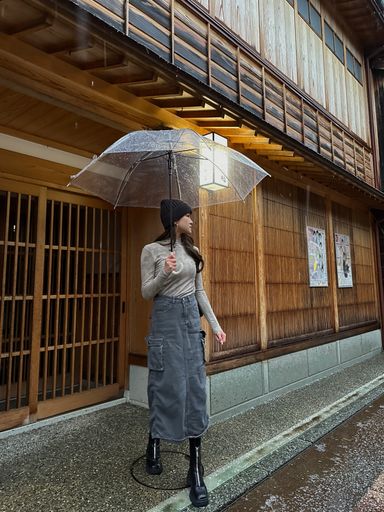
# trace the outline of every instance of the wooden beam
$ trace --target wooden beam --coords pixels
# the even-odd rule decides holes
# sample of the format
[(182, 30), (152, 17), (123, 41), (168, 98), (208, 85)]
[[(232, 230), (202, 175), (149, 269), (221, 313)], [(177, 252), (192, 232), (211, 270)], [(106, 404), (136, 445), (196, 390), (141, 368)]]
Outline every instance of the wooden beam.
[(269, 156), (268, 158), (271, 160), (275, 161), (288, 162), (304, 162), (304, 158), (302, 157), (296, 156), (292, 157), (276, 156)]
[(260, 136), (239, 135), (237, 135), (230, 138), (233, 143), (238, 143), (248, 145), (253, 144), (258, 145), (256, 144), (261, 143), (265, 144), (269, 142), (269, 138)]
[[(256, 136), (255, 131), (254, 129), (241, 127), (235, 128), (230, 128), (223, 127), (219, 130), (218, 134), (219, 133), (226, 137), (235, 136), (250, 136), (254, 137)], [(200, 126), (200, 121), (199, 124)]]
[(236, 127), (240, 127), (241, 122), (234, 120), (214, 120), (210, 121), (198, 121), (198, 125), (201, 127), (215, 129), (222, 129), (227, 127), (229, 128)]
[(252, 144), (246, 145), (243, 147), (247, 150), (257, 150), (259, 153), (259, 150), (264, 150), (281, 151), (283, 147), (283, 146), (279, 144), (269, 143), (260, 143), (256, 144)]
[[(151, 85), (157, 83), (159, 79), (158, 75), (152, 71), (147, 70), (146, 73), (136, 74), (131, 74), (113, 77), (106, 79), (111, 83), (117, 85), (127, 85), (132, 86), (139, 87), (147, 85)], [(107, 70), (109, 69), (103, 68)]]
[[(165, 99), (154, 99), (153, 102), (160, 107), (169, 109), (188, 108), (196, 108), (198, 107), (203, 108), (205, 104), (204, 101), (198, 98), (191, 98), (187, 97), (183, 98), (179, 98)], [(193, 112), (193, 110), (190, 111)]]
[[(170, 85), (172, 84), (167, 84), (163, 86), (159, 86), (151, 88), (143, 88), (134, 92), (138, 97), (145, 98), (157, 98), (170, 97), (183, 96), (183, 90), (178, 84)], [(137, 85), (136, 84), (131, 85)]]
[(42, 30), (51, 26), (52, 26), (52, 18), (45, 15), (36, 20), (25, 22), (14, 28), (10, 31), (6, 31), (10, 35), (24, 35)]
[(292, 151), (284, 151), (269, 149), (265, 149), (261, 150), (257, 149), (255, 150), (258, 155), (273, 156), (290, 157), (294, 156), (294, 152)]
[(93, 72), (101, 70), (106, 70), (119, 69), (124, 67), (127, 65), (123, 56), (119, 55), (108, 61), (104, 58), (99, 59), (91, 62), (84, 63), (81, 67), (82, 70), (87, 71), (93, 71)]
[(65, 53), (70, 54), (75, 53), (81, 51), (87, 50), (93, 47), (93, 41), (87, 39), (87, 41), (76, 43), (69, 43), (67, 42), (55, 45), (50, 45), (46, 47), (44, 51), (49, 54), (56, 55)]
[(192, 111), (180, 112), (179, 111), (178, 116), (182, 118), (197, 119), (212, 118), (210, 117), (219, 118), (223, 118), (224, 116), (225, 115), (221, 112), (216, 110), (210, 110), (206, 110)]
[(205, 131), (178, 116), (156, 106), (147, 101), (117, 87), (53, 56), (47, 55), (43, 52), (11, 36), (0, 34), (0, 65), (3, 69), (1, 73), (3, 77), (14, 83), (22, 85), (26, 91), (37, 91), (40, 95), (60, 101), (72, 106), (80, 112), (88, 111), (89, 113), (96, 114), (107, 124), (112, 121), (114, 126), (123, 131), (132, 130), (132, 121), (141, 128), (156, 127), (161, 123), (172, 128), (191, 128), (201, 133)]

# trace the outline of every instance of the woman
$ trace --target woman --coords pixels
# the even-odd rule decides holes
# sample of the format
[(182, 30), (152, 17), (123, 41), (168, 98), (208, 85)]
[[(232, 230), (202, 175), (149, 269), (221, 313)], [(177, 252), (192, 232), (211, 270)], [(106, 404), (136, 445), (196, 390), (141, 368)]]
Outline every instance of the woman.
[[(160, 439), (177, 442), (189, 438), (190, 452), (190, 465), (187, 477), (187, 485), (191, 487), (190, 498), (194, 506), (201, 507), (208, 505), (208, 494), (203, 478), (203, 470), (201, 462), (201, 437), (208, 428), (208, 417), (206, 409), (206, 380), (204, 354), (205, 332), (201, 331), (199, 308), (208, 321), (218, 342), (224, 343), (226, 337), (213, 312), (203, 287), (201, 273), (204, 266), (204, 262), (191, 237), (193, 221), (191, 206), (179, 200), (162, 200), (160, 210), (160, 216), (165, 231), (155, 242), (147, 245), (143, 249), (141, 259), (142, 294), (145, 299), (154, 299), (153, 305), (150, 334), (147, 338), (148, 352), (148, 398), (150, 413), (149, 437), (146, 461), (146, 469), (149, 474), (159, 474), (163, 471), (160, 456)], [(170, 236), (175, 240), (174, 251), (170, 252)]]

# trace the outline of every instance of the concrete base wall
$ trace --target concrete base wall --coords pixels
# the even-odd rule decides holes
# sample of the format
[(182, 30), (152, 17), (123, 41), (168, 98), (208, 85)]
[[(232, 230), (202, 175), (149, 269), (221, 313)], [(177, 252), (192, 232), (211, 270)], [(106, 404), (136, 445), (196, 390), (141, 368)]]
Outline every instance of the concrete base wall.
[[(356, 364), (381, 352), (382, 348), (380, 329), (368, 333), (340, 340), (327, 344), (227, 371), (207, 377), (207, 386), (208, 410), (212, 423), (232, 416), (289, 391), (308, 384), (348, 366)], [(147, 380), (148, 372), (147, 368), (130, 365), (129, 401), (134, 404), (147, 407)]]

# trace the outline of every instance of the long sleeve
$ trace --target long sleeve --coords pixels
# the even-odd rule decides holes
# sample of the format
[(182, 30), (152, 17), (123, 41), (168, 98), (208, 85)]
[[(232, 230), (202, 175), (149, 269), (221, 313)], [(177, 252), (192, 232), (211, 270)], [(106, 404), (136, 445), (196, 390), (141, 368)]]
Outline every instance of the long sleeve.
[(220, 325), (213, 311), (210, 303), (203, 286), (202, 276), (201, 273), (196, 273), (196, 279), (195, 283), (196, 285), (196, 289), (195, 293), (196, 299), (200, 308), (215, 334), (222, 330)]
[(171, 276), (165, 272), (163, 267), (157, 275), (155, 275), (155, 258), (152, 251), (146, 246), (142, 249), (141, 260), (141, 290), (143, 298), (148, 300), (151, 299), (157, 295)]

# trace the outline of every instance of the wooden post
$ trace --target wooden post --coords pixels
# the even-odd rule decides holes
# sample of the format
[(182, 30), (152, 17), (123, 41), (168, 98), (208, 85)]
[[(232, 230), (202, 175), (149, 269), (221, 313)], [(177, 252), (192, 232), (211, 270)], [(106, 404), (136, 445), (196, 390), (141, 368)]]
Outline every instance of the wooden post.
[(263, 205), (263, 194), (262, 187), (259, 185), (253, 192), (253, 213), (254, 235), (255, 272), (256, 288), (256, 314), (258, 315), (258, 319), (260, 342), (261, 350), (266, 350), (268, 346), (267, 317), (266, 292), (265, 257), (264, 256), (264, 228)]
[(128, 36), (129, 34), (129, 6), (130, 0), (126, 0), (125, 3), (125, 35)]
[(171, 18), (170, 37), (170, 51), (171, 55), (170, 56), (170, 60), (171, 64), (175, 64), (175, 18), (174, 13), (175, 9), (174, 0), (171, 0), (170, 9), (171, 10), (170, 14)]
[(47, 192), (44, 187), (39, 194), (38, 207), (36, 245), (36, 254), (34, 286), (33, 319), (33, 324), (31, 350), (30, 375), (29, 394), (30, 421), (34, 421), (36, 419), (38, 399), (39, 371), (40, 346), (41, 342), (42, 306), (43, 281), (44, 275), (44, 261), (45, 237)]
[[(201, 206), (198, 211), (199, 215), (198, 227), (199, 231), (198, 237), (199, 241), (199, 249), (205, 261), (205, 265), (202, 277), (203, 279), (204, 288), (210, 300), (212, 299), (210, 293), (211, 289), (210, 282), (210, 269), (211, 263), (209, 243), (209, 214), (208, 207)], [(203, 317), (202, 319), (202, 325), (207, 334), (206, 341), (206, 362), (210, 361), (213, 350), (213, 338), (207, 322)], [(200, 194), (204, 194), (207, 192), (202, 190), (201, 189)], [(204, 204), (203, 200), (201, 204)]]
[(211, 67), (211, 25), (209, 22), (207, 25), (207, 68), (208, 86), (211, 87), (212, 74)]
[(128, 223), (128, 209), (123, 207), (121, 214), (121, 248), (120, 246), (121, 260), (120, 266), (121, 272), (121, 282), (120, 287), (121, 291), (120, 304), (120, 319), (119, 346), (118, 381), (120, 390), (129, 388), (129, 357), (131, 340), (129, 335), (130, 331), (128, 327), (129, 315), (128, 300), (131, 298), (127, 295), (133, 293), (132, 287), (128, 284), (129, 274), (129, 266), (131, 262), (130, 257), (128, 244), (130, 235)]
[(241, 105), (242, 101), (241, 102), (242, 95), (242, 91), (241, 72), (241, 51), (240, 46), (237, 46), (237, 71), (238, 91), (238, 104)]

